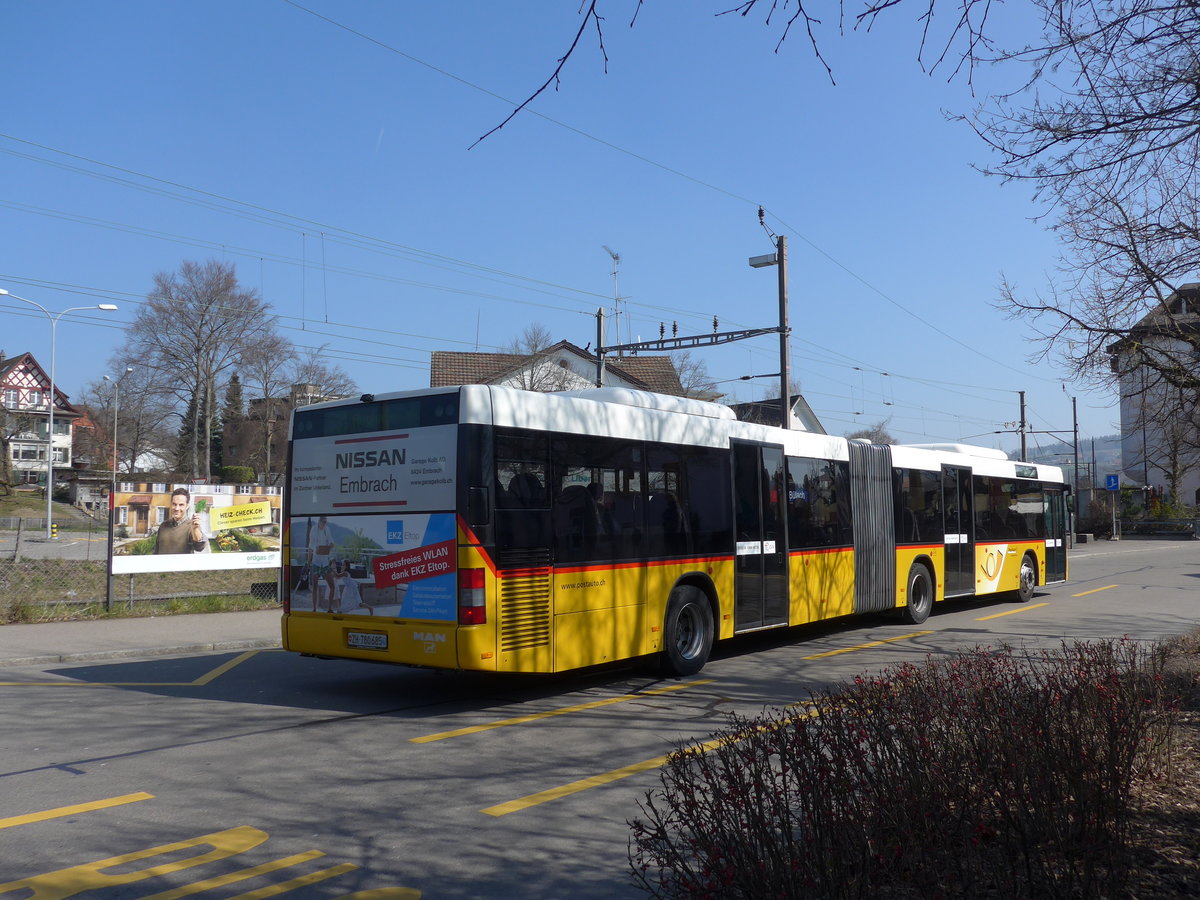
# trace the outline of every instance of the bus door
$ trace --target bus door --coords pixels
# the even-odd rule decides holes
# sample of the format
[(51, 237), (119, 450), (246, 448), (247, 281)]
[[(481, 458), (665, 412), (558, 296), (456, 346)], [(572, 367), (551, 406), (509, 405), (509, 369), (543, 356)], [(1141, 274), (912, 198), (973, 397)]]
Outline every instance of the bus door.
[(942, 466), (942, 501), (944, 522), (945, 563), (943, 597), (974, 593), (975, 548), (972, 481), (972, 473), (968, 467)]
[(736, 533), (735, 599), (735, 632), (787, 623), (789, 608), (787, 540), (785, 522), (786, 481), (783, 448), (734, 442), (733, 446), (735, 527)]
[(1062, 490), (1048, 487), (1045, 492), (1044, 512), (1045, 522), (1045, 564), (1044, 583), (1067, 580), (1066, 550), (1067, 514), (1066, 496)]

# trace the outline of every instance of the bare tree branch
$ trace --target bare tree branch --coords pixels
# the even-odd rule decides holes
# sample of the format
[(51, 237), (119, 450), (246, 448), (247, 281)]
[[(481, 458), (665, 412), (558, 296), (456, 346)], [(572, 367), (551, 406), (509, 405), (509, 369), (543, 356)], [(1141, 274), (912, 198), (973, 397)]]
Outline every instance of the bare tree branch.
[(504, 127), (535, 99), (543, 93), (551, 84), (558, 85), (560, 75), (568, 60), (573, 54), (590, 21), (595, 23), (599, 46), (603, 56), (605, 73), (607, 70), (608, 58), (604, 47), (602, 26), (603, 18), (599, 16), (596, 9), (598, 0), (590, 0), (579, 28), (566, 53), (560, 58), (554, 71), (548, 79), (508, 115), (504, 120), (477, 139), (468, 149), (472, 149), (481, 142)]

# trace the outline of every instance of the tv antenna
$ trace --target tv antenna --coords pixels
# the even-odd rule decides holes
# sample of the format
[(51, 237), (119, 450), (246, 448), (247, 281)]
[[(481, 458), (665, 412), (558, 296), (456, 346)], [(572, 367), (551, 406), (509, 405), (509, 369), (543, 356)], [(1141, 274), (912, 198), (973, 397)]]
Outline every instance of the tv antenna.
[[(620, 311), (619, 307), (620, 299), (618, 288), (618, 272), (620, 260), (620, 254), (612, 249), (607, 245), (602, 245), (603, 249), (610, 255), (613, 265), (612, 271), (614, 298), (614, 328), (618, 341), (620, 333), (619, 326), (619, 321)], [(619, 351), (618, 356), (623, 357), (624, 351)]]

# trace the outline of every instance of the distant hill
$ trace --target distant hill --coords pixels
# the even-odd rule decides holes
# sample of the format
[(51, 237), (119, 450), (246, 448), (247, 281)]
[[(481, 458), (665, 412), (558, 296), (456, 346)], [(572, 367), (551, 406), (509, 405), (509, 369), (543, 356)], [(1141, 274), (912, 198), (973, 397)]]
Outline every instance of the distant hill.
[[(1105, 475), (1121, 473), (1121, 435), (1110, 435), (1101, 437), (1081, 439), (1078, 450), (1081, 475), (1081, 479), (1086, 479), (1086, 473), (1092, 470), (1094, 462), (1095, 483), (1102, 487)], [(1057, 465), (1069, 470), (1074, 463), (1074, 448), (1072, 443), (1055, 442), (1028, 447), (1029, 461)], [(1019, 457), (1019, 448), (1014, 448), (1009, 453), (1010, 459)]]

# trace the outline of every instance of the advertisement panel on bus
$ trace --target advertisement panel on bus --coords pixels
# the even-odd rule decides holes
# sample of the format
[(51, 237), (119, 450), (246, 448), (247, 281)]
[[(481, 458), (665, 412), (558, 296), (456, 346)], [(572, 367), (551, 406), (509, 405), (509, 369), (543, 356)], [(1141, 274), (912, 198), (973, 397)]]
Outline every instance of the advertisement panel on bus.
[(290, 520), (291, 610), (387, 616), (442, 621), (457, 620), (456, 591), (457, 551), (456, 521), (453, 513), (393, 514), (326, 516), (293, 516)]
[(456, 425), (442, 425), (410, 429), (402, 432), (379, 432), (307, 438), (294, 442), (290, 487), (290, 508), (293, 516), (375, 509), (431, 511), (453, 509), (455, 500), (454, 486)]

